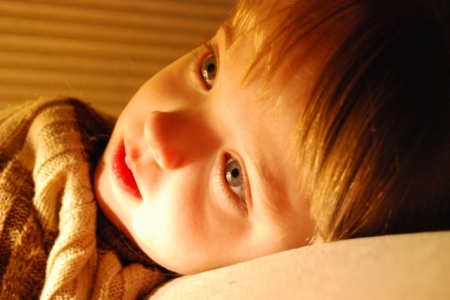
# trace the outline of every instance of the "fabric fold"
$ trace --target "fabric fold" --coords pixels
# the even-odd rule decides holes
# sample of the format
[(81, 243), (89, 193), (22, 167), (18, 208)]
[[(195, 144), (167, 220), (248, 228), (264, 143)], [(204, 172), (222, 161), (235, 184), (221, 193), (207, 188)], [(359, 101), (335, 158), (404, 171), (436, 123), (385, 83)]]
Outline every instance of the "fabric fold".
[(92, 182), (93, 168), (103, 149), (102, 142), (95, 137), (108, 135), (107, 127), (91, 108), (76, 99), (61, 98), (57, 99), (41, 99), (0, 112), (0, 257), (1, 299), (25, 298), (58, 299), (136, 299), (149, 293), (153, 287), (164, 281), (165, 277), (153, 262), (149, 259), (110, 223), (98, 209), (93, 190)]

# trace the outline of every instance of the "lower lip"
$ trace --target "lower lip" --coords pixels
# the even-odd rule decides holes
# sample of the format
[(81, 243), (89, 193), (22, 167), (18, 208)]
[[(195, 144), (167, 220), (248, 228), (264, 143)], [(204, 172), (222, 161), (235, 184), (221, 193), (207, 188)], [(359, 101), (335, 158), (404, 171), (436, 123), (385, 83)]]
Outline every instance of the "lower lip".
[(125, 149), (124, 143), (122, 141), (118, 146), (113, 154), (112, 159), (112, 171), (116, 180), (116, 181), (121, 188), (133, 196), (138, 199), (142, 199), (141, 195), (132, 172), (128, 167), (125, 161), (126, 154)]

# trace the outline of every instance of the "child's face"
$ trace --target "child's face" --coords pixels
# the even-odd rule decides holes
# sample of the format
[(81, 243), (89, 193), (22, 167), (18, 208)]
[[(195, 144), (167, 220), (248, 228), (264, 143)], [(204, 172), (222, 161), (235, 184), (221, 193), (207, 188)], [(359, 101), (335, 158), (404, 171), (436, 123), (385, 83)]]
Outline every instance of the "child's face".
[[(227, 36), (223, 26), (212, 40), (213, 53), (205, 46), (183, 57), (149, 80), (137, 93), (120, 116), (106, 150), (96, 171), (95, 186), (99, 203), (106, 215), (145, 252), (162, 266), (180, 273), (192, 273), (237, 263), (284, 250), (306, 245), (313, 234), (313, 223), (309, 215), (309, 206), (298, 185), (299, 172), (295, 165), (295, 152), (292, 145), (292, 139), (303, 103), (309, 93), (314, 72), (314, 59), (308, 60), (293, 73), (288, 60), (275, 75), (270, 84), (270, 93), (264, 93), (263, 78), (254, 77), (247, 85), (241, 85), (243, 71), (254, 50), (247, 38), (239, 39), (233, 51), (227, 51)], [(261, 68), (254, 73), (261, 74), (265, 69)]]

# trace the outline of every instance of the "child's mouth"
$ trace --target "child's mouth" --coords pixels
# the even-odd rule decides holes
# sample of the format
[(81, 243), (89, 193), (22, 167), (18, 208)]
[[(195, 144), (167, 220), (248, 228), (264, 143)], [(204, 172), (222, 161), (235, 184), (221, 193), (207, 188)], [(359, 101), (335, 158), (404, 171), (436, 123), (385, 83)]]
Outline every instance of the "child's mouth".
[(112, 171), (117, 183), (121, 188), (129, 193), (133, 196), (138, 199), (142, 199), (141, 195), (133, 174), (126, 163), (125, 159), (126, 155), (125, 147), (123, 141), (117, 147), (115, 152), (112, 157)]

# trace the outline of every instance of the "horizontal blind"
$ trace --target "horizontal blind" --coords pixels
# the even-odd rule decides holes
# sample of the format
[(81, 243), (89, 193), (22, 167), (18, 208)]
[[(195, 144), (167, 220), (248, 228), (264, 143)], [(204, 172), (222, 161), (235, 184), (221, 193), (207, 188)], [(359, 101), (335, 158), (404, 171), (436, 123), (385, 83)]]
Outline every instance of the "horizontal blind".
[(78, 97), (111, 114), (117, 115), (142, 84), (162, 68), (202, 43), (214, 33), (229, 13), (234, 0), (16, 0), (8, 1), (0, 0), (0, 108), (13, 103), (42, 96), (53, 96), (64, 95)]

